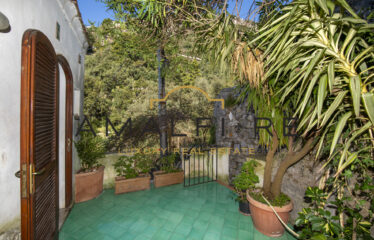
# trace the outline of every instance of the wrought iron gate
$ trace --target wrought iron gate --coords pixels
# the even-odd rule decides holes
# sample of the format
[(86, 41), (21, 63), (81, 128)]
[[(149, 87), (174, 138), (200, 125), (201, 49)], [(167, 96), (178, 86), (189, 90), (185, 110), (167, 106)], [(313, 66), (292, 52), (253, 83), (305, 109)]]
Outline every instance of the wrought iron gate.
[(218, 173), (218, 160), (217, 162), (218, 150), (214, 147), (210, 147), (194, 146), (187, 149), (183, 147), (181, 152), (182, 160), (182, 167), (184, 171), (184, 185), (185, 187), (216, 181)]

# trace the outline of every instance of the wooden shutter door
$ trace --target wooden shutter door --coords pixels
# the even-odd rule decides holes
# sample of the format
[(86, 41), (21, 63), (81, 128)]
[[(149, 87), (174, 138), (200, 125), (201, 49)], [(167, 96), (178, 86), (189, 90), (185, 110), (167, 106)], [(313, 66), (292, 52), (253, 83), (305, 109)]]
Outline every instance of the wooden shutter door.
[(26, 32), (23, 39), (22, 60), (21, 106), (21, 209), (22, 239), (26, 239), (45, 240), (58, 238), (58, 70), (56, 56), (53, 46), (45, 35), (38, 31), (32, 30)]

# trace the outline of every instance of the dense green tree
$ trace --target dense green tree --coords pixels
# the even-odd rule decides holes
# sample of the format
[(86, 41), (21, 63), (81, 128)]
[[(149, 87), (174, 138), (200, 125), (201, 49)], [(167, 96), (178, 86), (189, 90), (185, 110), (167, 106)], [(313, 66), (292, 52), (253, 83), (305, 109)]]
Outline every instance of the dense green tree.
[[(205, 0), (197, 1), (190, 5), (186, 0), (163, 0), (159, 1), (149, 0), (142, 1), (132, 0), (101, 0), (114, 12), (117, 18), (133, 26), (135, 30), (140, 31), (143, 35), (147, 35), (153, 38), (157, 46), (158, 72), (158, 98), (161, 99), (165, 97), (166, 91), (166, 77), (169, 73), (168, 66), (172, 62), (165, 49), (170, 45), (170, 41), (184, 35), (186, 29), (186, 25), (182, 20), (184, 15), (193, 11), (197, 8), (199, 14), (207, 14), (205, 8), (211, 9), (216, 8), (218, 9), (226, 6), (226, 1), (220, 0), (209, 1)], [(160, 142), (161, 148), (166, 149), (168, 148), (167, 136), (166, 105), (164, 102), (159, 102), (159, 106)]]
[[(105, 131), (105, 117), (108, 116), (118, 131), (128, 119), (132, 117), (133, 133), (123, 133), (121, 137), (115, 137), (114, 131), (109, 127), (110, 133), (110, 150), (132, 146), (154, 146), (157, 142), (157, 134), (147, 134), (140, 136), (149, 118), (153, 117), (157, 119), (157, 109), (150, 109), (149, 103), (150, 99), (157, 98), (157, 61), (154, 53), (157, 47), (152, 40), (119, 22), (108, 20), (104, 20), (104, 26), (92, 26), (88, 28), (93, 48), (92, 54), (87, 56), (86, 63), (84, 112), (103, 135)], [(192, 46), (192, 40), (180, 41), (171, 38), (165, 50), (168, 54), (169, 62), (165, 70), (169, 72), (165, 77), (167, 92), (176, 87), (190, 85), (199, 87), (206, 91), (211, 96), (216, 96), (222, 88), (234, 85), (229, 78), (223, 75), (200, 59), (189, 56)], [(180, 119), (174, 131), (188, 133), (188, 139), (193, 139), (195, 134), (195, 124), (193, 120), (197, 117), (211, 117), (213, 105), (197, 92), (188, 90), (183, 90), (171, 95), (167, 103), (169, 109), (166, 113), (168, 118), (175, 117)], [(170, 136), (171, 123), (169, 119), (167, 132)]]

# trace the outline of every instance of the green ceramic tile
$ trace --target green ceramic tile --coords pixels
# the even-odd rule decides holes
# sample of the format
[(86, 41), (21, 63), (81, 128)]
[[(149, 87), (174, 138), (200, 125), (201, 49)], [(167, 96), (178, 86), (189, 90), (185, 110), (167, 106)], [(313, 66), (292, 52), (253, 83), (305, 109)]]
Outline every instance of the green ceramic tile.
[(220, 217), (212, 217), (209, 222), (210, 222), (210, 225), (214, 225), (220, 227), (218, 228), (222, 228), (224, 224), (224, 219)]
[(80, 229), (72, 234), (73, 237), (77, 239), (81, 239), (86, 235), (91, 233), (95, 231), (94, 230), (90, 228), (86, 227), (84, 227)]
[(225, 236), (221, 235), (220, 240), (235, 240), (238, 238), (230, 236)]
[(137, 236), (135, 234), (128, 232), (124, 233), (119, 239), (124, 240), (134, 240)]
[(148, 223), (143, 220), (139, 220), (137, 221), (132, 225), (131, 226), (129, 229), (129, 231), (136, 232), (143, 232), (149, 225)]
[(198, 219), (202, 219), (200, 220), (206, 221), (208, 222), (211, 218), (212, 217), (212, 213), (202, 211), (197, 218)]
[(180, 224), (188, 224), (192, 226), (194, 223), (195, 219), (192, 217), (185, 215), (182, 220)]
[(186, 236), (180, 233), (174, 232), (169, 239), (170, 240), (182, 240), (186, 239)]
[(159, 228), (153, 226), (149, 226), (143, 231), (143, 235), (147, 236), (147, 237), (151, 238), (156, 234), (159, 229)]
[[(222, 240), (242, 239), (269, 240), (269, 238), (254, 229), (251, 218), (240, 214), (238, 210), (238, 206), (232, 191), (216, 183), (214, 182), (184, 188), (182, 184), (159, 188), (151, 188), (151, 190), (118, 195), (115, 195), (113, 189), (106, 190), (97, 198), (83, 203), (75, 204), (72, 210), (63, 226), (59, 236), (63, 240), (75, 240), (88, 239), (113, 240), (118, 239), (125, 240), (144, 239), (142, 240), (157, 239), (163, 240), (172, 239), (184, 240), (182, 239), (199, 240), (207, 239)], [(278, 240), (293, 240), (293, 237), (286, 233)]]
[(245, 221), (240, 221), (239, 224), (239, 229), (242, 230), (246, 231), (250, 231), (252, 230), (252, 226), (251, 222), (247, 221), (249, 222)]
[(220, 226), (213, 224), (209, 224), (207, 230), (207, 232), (212, 232), (221, 233), (222, 229), (222, 226)]
[(175, 232), (182, 234), (184, 236), (188, 236), (188, 235), (190, 232), (192, 228), (192, 224), (182, 223), (180, 224), (179, 224), (175, 230)]
[[(253, 233), (247, 231), (241, 230), (239, 230), (238, 233), (238, 239), (241, 240), (251, 239), (253, 237)], [(255, 239), (257, 239), (256, 237)]]
[(194, 223), (193, 227), (202, 231), (205, 231), (207, 228), (209, 224), (209, 222), (201, 220), (196, 220)]
[(153, 237), (152, 239), (155, 240), (168, 240), (170, 237), (172, 233), (171, 232), (164, 229), (160, 229)]
[(161, 228), (162, 227), (163, 227), (166, 222), (166, 220), (161, 218), (156, 218), (158, 217), (154, 218), (151, 222), (150, 225)]
[(62, 232), (60, 232), (59, 236), (59, 240), (75, 240), (77, 239), (70, 234)]
[(113, 238), (107, 235), (94, 232), (90, 233), (79, 239), (86, 240), (113, 240), (118, 238)]
[(188, 236), (188, 239), (196, 239), (200, 240), (204, 237), (205, 231), (205, 230), (198, 229), (194, 227), (191, 230), (191, 231)]
[(235, 238), (237, 237), (238, 230), (239, 229), (228, 226), (224, 226), (226, 227), (223, 227), (221, 234), (221, 235)]
[(215, 240), (220, 239), (220, 233), (218, 232), (213, 232), (207, 231), (204, 236), (203, 240)]
[(137, 235), (137, 237), (133, 240), (151, 240), (151, 238), (143, 234), (139, 234), (141, 235)]
[(179, 224), (179, 221), (167, 220), (164, 225), (163, 228), (168, 231), (172, 232), (176, 229)]
[(186, 216), (189, 216), (193, 218), (197, 218), (199, 215), (199, 211), (191, 209), (190, 210), (186, 212)]

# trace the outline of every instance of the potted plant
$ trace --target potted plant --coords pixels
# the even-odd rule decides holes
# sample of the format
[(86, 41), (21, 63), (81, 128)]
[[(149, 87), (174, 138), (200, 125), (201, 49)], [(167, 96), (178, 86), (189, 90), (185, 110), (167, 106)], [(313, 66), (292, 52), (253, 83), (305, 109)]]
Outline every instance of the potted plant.
[(173, 153), (167, 156), (162, 157), (160, 160), (160, 171), (158, 171), (154, 172), (154, 184), (155, 188), (165, 186), (182, 183), (184, 178), (183, 170), (178, 168), (174, 165), (178, 157), (179, 159), (179, 155)]
[(115, 179), (115, 194), (119, 194), (124, 193), (137, 191), (146, 190), (150, 188), (150, 177), (149, 173), (153, 165), (152, 158), (148, 155), (142, 153), (138, 153), (132, 156), (122, 156), (115, 162), (114, 167), (117, 173), (117, 177)]
[(101, 194), (103, 187), (104, 166), (98, 165), (98, 159), (104, 157), (106, 152), (105, 141), (101, 138), (97, 136), (93, 136), (86, 134), (82, 134), (80, 140), (74, 143), (75, 145), (81, 165), (81, 169), (75, 174), (75, 203), (83, 202), (94, 198)]
[(256, 161), (252, 160), (247, 162), (246, 162), (242, 165), (241, 172), (241, 173), (236, 176), (233, 181), (234, 188), (237, 194), (238, 194), (239, 208), (240, 213), (244, 215), (249, 215), (250, 213), (249, 203), (247, 199), (246, 198), (246, 190), (249, 189), (254, 189), (256, 184), (259, 183), (259, 179), (257, 175), (255, 173), (255, 167), (259, 165)]

